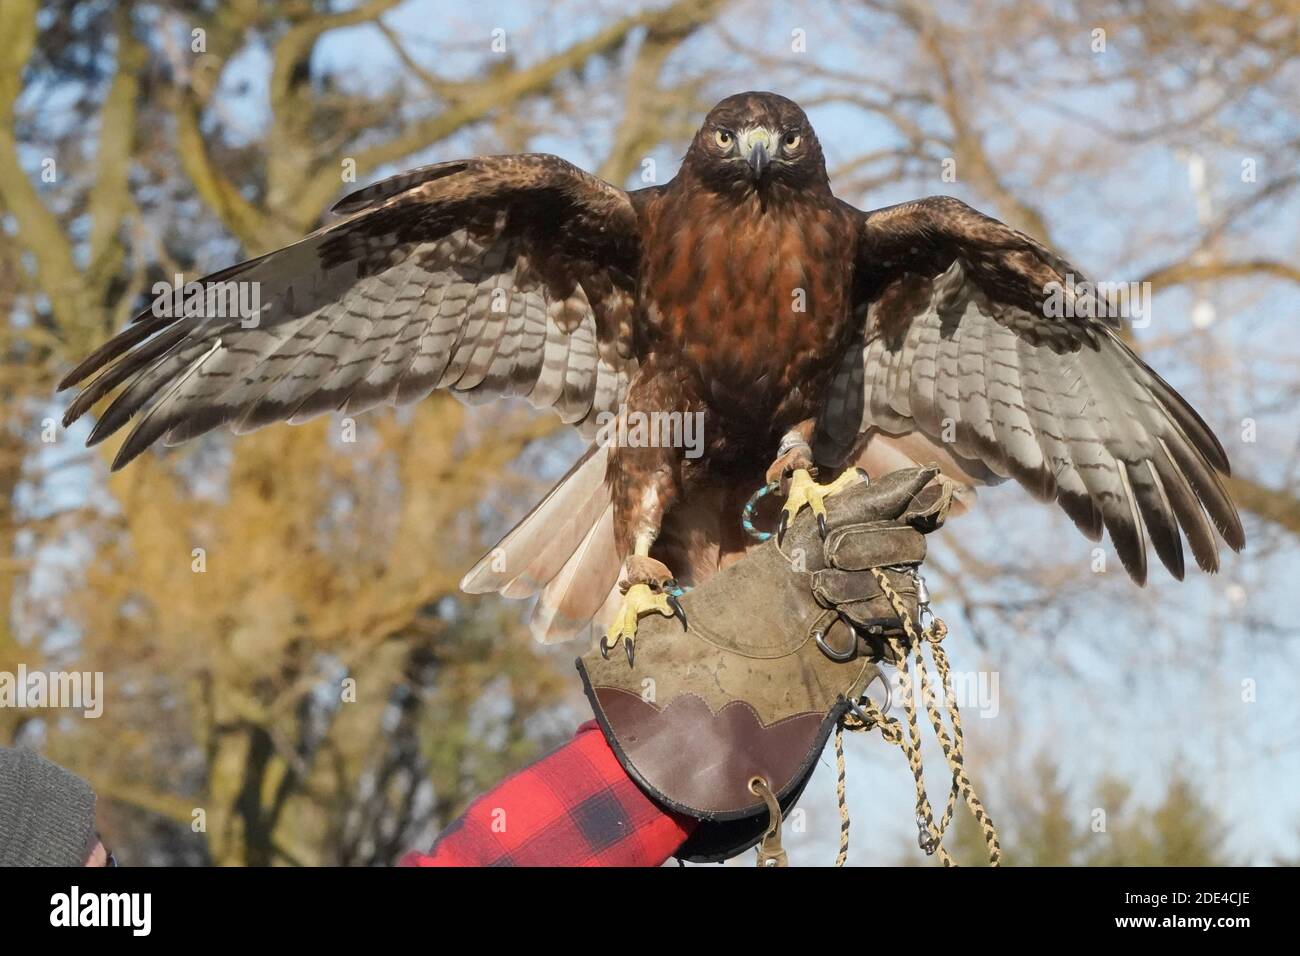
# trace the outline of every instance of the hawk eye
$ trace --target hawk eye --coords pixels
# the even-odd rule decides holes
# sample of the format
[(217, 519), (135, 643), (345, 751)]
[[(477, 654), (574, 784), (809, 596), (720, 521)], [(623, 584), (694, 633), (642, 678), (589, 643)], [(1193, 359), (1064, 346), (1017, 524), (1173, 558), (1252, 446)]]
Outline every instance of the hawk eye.
[(788, 132), (783, 138), (783, 146), (785, 150), (791, 152), (798, 148), (801, 141), (801, 137), (799, 133), (795, 132)]
[(724, 129), (719, 129), (715, 131), (714, 138), (717, 145), (722, 148), (730, 148), (734, 140), (733, 134), (729, 131)]

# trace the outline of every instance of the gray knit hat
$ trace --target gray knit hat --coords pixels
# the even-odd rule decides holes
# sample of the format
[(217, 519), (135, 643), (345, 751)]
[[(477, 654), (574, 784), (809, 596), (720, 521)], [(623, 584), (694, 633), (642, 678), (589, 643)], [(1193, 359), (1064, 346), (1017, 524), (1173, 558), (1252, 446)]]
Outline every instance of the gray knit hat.
[(0, 866), (83, 866), (96, 842), (95, 795), (86, 781), (29, 750), (0, 747)]

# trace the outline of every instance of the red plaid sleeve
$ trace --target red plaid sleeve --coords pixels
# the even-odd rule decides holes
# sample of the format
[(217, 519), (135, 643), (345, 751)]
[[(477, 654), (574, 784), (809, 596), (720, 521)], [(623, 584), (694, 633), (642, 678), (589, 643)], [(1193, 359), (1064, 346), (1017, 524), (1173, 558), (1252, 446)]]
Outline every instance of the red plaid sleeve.
[(696, 821), (663, 808), (648, 797), (626, 774), (594, 721), (581, 725), (571, 741), (515, 774), (473, 802), (463, 815), (444, 830), (428, 854), (410, 853), (400, 863), (407, 866), (658, 866), (665, 862), (689, 835)]

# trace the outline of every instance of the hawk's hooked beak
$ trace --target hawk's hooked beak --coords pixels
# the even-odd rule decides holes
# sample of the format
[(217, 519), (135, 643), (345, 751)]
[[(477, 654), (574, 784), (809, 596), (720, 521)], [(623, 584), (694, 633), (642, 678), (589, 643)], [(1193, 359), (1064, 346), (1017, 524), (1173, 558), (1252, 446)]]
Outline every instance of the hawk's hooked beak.
[(758, 181), (771, 163), (771, 153), (776, 141), (776, 136), (772, 131), (759, 127), (744, 131), (740, 139), (741, 155), (750, 167), (754, 180)]

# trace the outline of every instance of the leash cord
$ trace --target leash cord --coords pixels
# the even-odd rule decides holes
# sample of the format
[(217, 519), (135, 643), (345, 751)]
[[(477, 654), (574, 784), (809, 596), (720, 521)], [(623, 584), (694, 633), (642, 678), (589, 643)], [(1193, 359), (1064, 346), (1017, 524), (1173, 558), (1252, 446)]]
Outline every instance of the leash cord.
[[(887, 717), (874, 702), (864, 694), (856, 706), (866, 720), (850, 710), (836, 726), (837, 797), (841, 820), (840, 845), (835, 865), (842, 868), (847, 860), (850, 824), (847, 805), (843, 731), (865, 732), (878, 727), (885, 740), (903, 750), (915, 780), (918, 844), (927, 855), (937, 855), (945, 867), (958, 865), (942, 843), (960, 794), (979, 826), (985, 841), (990, 866), (1001, 866), (1001, 851), (996, 829), (973, 788), (964, 766), (964, 736), (951, 679), (950, 663), (941, 643), (948, 632), (946, 624), (936, 617), (920, 632), (901, 598), (880, 569), (872, 567), (871, 572), (902, 623), (906, 638), (888, 638), (897, 660), (908, 733), (905, 738), (899, 720)], [(913, 654), (926, 710), (953, 776), (941, 821), (936, 825), (924, 780), (915, 696), (909, 661)], [(942, 717), (934, 701), (933, 686), (922, 652), (928, 644), (943, 688), (947, 713), (952, 727), (951, 738), (944, 727)]]

